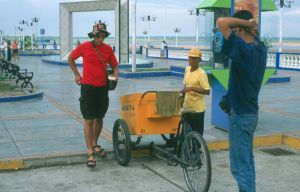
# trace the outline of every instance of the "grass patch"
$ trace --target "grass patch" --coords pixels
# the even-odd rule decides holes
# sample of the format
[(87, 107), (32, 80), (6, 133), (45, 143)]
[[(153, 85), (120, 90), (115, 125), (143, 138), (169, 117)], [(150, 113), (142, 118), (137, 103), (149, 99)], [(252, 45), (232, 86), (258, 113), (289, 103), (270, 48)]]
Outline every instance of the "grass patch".
[(0, 92), (15, 91), (18, 86), (16, 85), (11, 85), (9, 81), (7, 81), (1, 74), (0, 77)]

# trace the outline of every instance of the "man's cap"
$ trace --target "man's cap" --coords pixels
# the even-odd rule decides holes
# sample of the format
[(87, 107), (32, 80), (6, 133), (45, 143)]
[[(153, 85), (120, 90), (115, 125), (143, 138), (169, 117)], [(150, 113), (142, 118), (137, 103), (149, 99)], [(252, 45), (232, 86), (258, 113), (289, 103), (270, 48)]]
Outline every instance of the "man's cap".
[(92, 32), (88, 33), (89, 38), (94, 38), (96, 35), (97, 34), (101, 32), (105, 33), (105, 37), (107, 37), (111, 34), (107, 31), (106, 26), (106, 24), (101, 22), (101, 20), (99, 20), (99, 22), (94, 24)]
[(191, 51), (188, 52), (188, 57), (196, 57), (201, 58), (202, 56), (202, 55), (201, 51), (197, 48), (193, 48), (189, 50)]

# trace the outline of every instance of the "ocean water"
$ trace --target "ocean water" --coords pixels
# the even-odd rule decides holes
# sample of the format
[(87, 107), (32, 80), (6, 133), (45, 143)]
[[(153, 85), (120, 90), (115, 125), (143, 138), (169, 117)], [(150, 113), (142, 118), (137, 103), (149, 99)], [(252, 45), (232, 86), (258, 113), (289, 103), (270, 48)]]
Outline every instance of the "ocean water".
[[(283, 43), (284, 45), (282, 46), (284, 50), (300, 50), (300, 38), (294, 37), (290, 38), (283, 38)], [(180, 48), (185, 48), (194, 47), (196, 41), (195, 37), (178, 36), (177, 41), (177, 47)], [(212, 39), (210, 35), (206, 37), (199, 37), (199, 41), (198, 46), (203, 49), (209, 49), (211, 44)], [(154, 37), (150, 37), (150, 46), (159, 47), (163, 38), (162, 36), (158, 37), (156, 36)], [(44, 40), (48, 40), (50, 41), (46, 44), (52, 48), (53, 44), (54, 39), (58, 45), (60, 40), (58, 36), (55, 37), (51, 36), (47, 36), (43, 37)], [(167, 38), (166, 36), (166, 41), (169, 47), (176, 47), (176, 37), (174, 36), (168, 36)], [(271, 43), (272, 47), (271, 46), (271, 50), (277, 50), (278, 48), (278, 38), (267, 38), (267, 41)], [(141, 45), (146, 45), (147, 43), (147, 37), (142, 37), (140, 36), (136, 38), (136, 43), (137, 47)], [(91, 40), (87, 37), (74, 37), (73, 39), (73, 43), (75, 46), (78, 40), (81, 42), (89, 41)], [(115, 38), (113, 37), (109, 37), (104, 41), (107, 43), (111, 45), (115, 45)], [(132, 38), (130, 36), (129, 41), (129, 45), (131, 48), (131, 40)], [(10, 39), (13, 40), (12, 36)]]
[[(285, 50), (300, 50), (300, 38), (299, 38), (293, 37), (295, 38), (283, 38), (283, 44), (285, 44), (281, 47)], [(177, 47), (180, 48), (187, 48), (195, 46), (196, 38), (192, 37), (178, 36), (177, 39)], [(209, 49), (211, 44), (212, 38), (210, 37), (199, 37), (199, 39), (198, 46), (201, 48), (205, 48)], [(163, 39), (163, 37), (150, 37), (150, 46), (159, 47)], [(171, 36), (173, 37), (168, 36), (167, 38), (166, 36), (166, 41), (169, 47), (176, 47), (176, 37)], [(271, 43), (272, 46), (271, 49), (276, 50), (278, 50), (278, 38), (270, 38), (266, 40)], [(137, 36), (136, 41), (137, 46), (143, 45), (147, 45), (147, 38), (143, 37), (138, 37)], [(75, 45), (78, 39), (81, 42), (87, 41), (91, 40), (89, 38), (81, 37), (75, 37), (74, 36), (73, 41)], [(115, 38), (113, 37), (108, 37), (105, 41), (109, 44), (114, 45), (115, 43)], [(131, 48), (131, 36), (129, 39), (129, 45)]]

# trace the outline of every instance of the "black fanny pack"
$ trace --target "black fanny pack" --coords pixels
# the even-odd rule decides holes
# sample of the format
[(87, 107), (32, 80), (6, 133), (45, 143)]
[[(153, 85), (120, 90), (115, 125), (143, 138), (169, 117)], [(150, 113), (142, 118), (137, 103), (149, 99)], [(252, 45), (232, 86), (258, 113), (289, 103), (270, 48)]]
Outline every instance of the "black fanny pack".
[(106, 74), (107, 88), (109, 91), (114, 90), (116, 88), (118, 81), (116, 80), (111, 80), (109, 79), (109, 75), (115, 74), (113, 73), (115, 72), (111, 69), (108, 69)]

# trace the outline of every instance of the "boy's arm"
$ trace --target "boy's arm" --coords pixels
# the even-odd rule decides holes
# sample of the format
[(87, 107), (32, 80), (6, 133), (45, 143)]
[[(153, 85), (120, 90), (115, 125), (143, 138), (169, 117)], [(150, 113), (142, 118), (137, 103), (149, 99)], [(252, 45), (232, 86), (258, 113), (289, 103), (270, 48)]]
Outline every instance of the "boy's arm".
[(255, 20), (254, 19), (246, 20), (234, 18), (228, 17), (220, 17), (222, 18), (218, 18), (217, 23), (218, 28), (219, 28), (223, 35), (226, 40), (228, 40), (233, 28), (238, 27), (242, 27), (249, 28), (249, 32), (253, 33), (255, 36), (257, 33), (257, 25)]
[(191, 91), (195, 92), (199, 94), (208, 95), (210, 94), (210, 90), (208, 89), (207, 89), (200, 87), (183, 87), (185, 88), (181, 91), (184, 93), (190, 92)]

